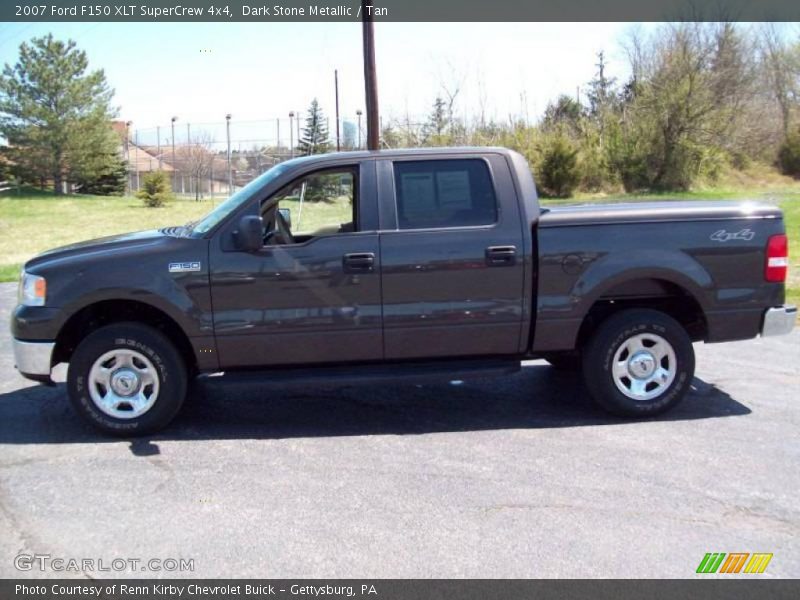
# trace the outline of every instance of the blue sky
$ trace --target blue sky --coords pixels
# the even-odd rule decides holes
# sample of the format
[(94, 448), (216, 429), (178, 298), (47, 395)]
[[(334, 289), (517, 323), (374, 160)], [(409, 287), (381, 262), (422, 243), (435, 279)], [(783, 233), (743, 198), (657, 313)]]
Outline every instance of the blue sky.
[[(88, 54), (92, 68), (103, 68), (116, 92), (121, 117), (143, 128), (168, 124), (171, 116), (178, 115), (181, 124), (221, 121), (229, 111), (236, 123), (286, 116), (290, 110), (304, 110), (315, 95), (329, 115), (334, 114), (333, 70), (339, 68), (341, 114), (347, 117), (363, 106), (361, 31), (359, 23), (204, 23), (200, 24), (144, 23), (0, 23), (0, 63), (15, 62), (19, 42), (50, 32), (59, 38), (73, 38)], [(526, 112), (534, 119), (558, 93), (576, 94), (576, 88), (592, 78), (598, 50), (606, 51), (610, 76), (627, 77), (627, 69), (620, 43), (633, 25), (616, 23), (377, 23), (376, 46), (381, 111), (384, 116), (425, 115), (442, 86), (462, 82), (458, 103), (463, 113), (477, 114), (483, 96), (487, 115), (502, 119)]]

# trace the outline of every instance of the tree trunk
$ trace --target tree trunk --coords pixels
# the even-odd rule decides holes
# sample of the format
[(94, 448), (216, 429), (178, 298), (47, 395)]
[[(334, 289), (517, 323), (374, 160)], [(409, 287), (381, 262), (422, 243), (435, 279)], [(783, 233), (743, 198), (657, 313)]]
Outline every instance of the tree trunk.
[(63, 195), (63, 178), (60, 170), (56, 170), (53, 175), (54, 185), (54, 191), (55, 195)]
[(63, 183), (62, 160), (62, 152), (60, 148), (56, 148), (54, 158), (55, 167), (53, 172), (54, 194), (58, 196), (63, 195)]

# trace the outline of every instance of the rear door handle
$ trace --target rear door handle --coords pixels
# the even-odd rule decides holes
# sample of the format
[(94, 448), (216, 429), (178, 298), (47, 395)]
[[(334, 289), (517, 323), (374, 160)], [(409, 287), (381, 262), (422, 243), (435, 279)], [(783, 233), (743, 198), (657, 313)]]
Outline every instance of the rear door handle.
[(511, 245), (507, 246), (489, 246), (485, 252), (487, 266), (507, 266), (515, 264), (517, 251), (516, 246)]
[(344, 255), (342, 261), (345, 272), (369, 272), (373, 270), (375, 259), (374, 253), (368, 253), (350, 253)]

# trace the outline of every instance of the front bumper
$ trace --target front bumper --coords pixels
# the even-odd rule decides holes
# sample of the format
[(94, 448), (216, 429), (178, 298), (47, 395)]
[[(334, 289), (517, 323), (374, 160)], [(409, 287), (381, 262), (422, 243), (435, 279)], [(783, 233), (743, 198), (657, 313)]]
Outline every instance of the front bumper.
[(47, 383), (51, 382), (50, 376), (51, 372), (53, 351), (55, 346), (55, 342), (30, 342), (13, 339), (13, 349), (15, 360), (15, 365), (20, 374), (27, 378), (38, 381)]
[(797, 315), (797, 307), (790, 305), (782, 305), (784, 306), (769, 308), (765, 313), (761, 330), (761, 337), (783, 335), (790, 333), (794, 326)]

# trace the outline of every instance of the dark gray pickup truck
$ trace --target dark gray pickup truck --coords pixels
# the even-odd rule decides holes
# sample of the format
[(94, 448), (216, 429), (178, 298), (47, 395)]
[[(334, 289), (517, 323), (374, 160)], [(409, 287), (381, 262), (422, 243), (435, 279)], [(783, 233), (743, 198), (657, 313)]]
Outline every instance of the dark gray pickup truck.
[(797, 309), (783, 304), (788, 255), (781, 211), (771, 206), (718, 202), (615, 204), (548, 209), (540, 207), (531, 173), (523, 157), (505, 149), (463, 148), (331, 154), (295, 159), (273, 167), (194, 224), (112, 237), (52, 250), (27, 262), (21, 277), (19, 303), (11, 318), (16, 364), (22, 375), (48, 384), (54, 364), (68, 362), (68, 394), (77, 411), (102, 430), (119, 435), (144, 434), (166, 426), (178, 412), (196, 375), (215, 372), (286, 383), (456, 379), (512, 373), (524, 359), (544, 358), (557, 367), (581, 370), (590, 394), (605, 408), (621, 416), (644, 417), (675, 407), (688, 390), (695, 369), (692, 342), (722, 342), (790, 332)]

